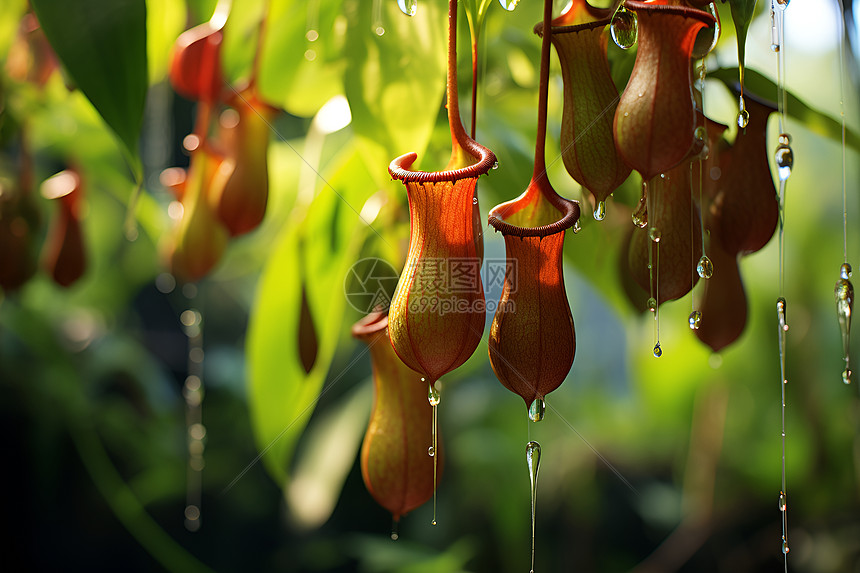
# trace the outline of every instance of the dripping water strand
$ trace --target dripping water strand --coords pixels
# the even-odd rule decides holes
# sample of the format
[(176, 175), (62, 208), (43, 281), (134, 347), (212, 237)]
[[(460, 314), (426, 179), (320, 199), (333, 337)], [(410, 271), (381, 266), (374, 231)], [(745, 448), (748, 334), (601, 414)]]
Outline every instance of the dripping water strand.
[(534, 573), (535, 554), (536, 494), (536, 490), (541, 454), (541, 445), (536, 441), (529, 441), (526, 447), (526, 459), (529, 472), (531, 500), (531, 566), (530, 573)]
[(658, 358), (662, 355), (659, 337), (659, 258), (661, 231), (657, 225), (657, 213), (659, 197), (665, 176), (663, 173), (653, 180), (651, 192), (647, 196), (646, 201), (648, 205), (647, 209), (650, 214), (649, 219), (648, 244), (649, 256), (649, 271), (651, 294), (649, 301), (649, 308), (654, 314), (654, 340), (653, 355)]
[(382, 17), (382, 0), (373, 0), (373, 8), (372, 31), (378, 36), (383, 36), (385, 32)]
[(431, 436), (432, 444), (428, 449), (428, 453), (433, 459), (433, 517), (431, 523), (434, 527), (437, 523), (436, 517), (437, 511), (437, 483), (438, 455), (437, 457), (438, 449), (437, 418), (437, 410), (441, 398), (439, 390), (435, 387), (435, 383), (431, 382), (428, 387), (428, 400), (432, 408), (432, 419)]
[(181, 313), (180, 320), (188, 341), (187, 374), (182, 392), (186, 403), (186, 435), (188, 458), (186, 481), (186, 505), (184, 511), (184, 527), (191, 532), (199, 531), (201, 524), (202, 474), (204, 466), (204, 454), (206, 430), (202, 422), (203, 376), (203, 359), (202, 314), (197, 309), (189, 308)]
[(793, 165), (793, 152), (790, 146), (791, 139), (787, 132), (786, 85), (784, 14), (790, 0), (772, 0), (771, 8), (772, 12), (775, 51), (777, 56), (777, 96), (780, 134), (775, 156), (779, 181), (779, 234), (778, 238), (779, 254), (778, 284), (779, 294), (777, 301), (781, 396), (781, 485), (779, 506), (782, 525), (782, 550), (784, 558), (784, 571), (788, 571), (788, 554), (789, 550), (786, 502), (787, 498), (786, 475), (786, 387), (787, 383), (786, 364), (786, 338), (788, 327), (786, 316), (785, 281), (785, 223), (786, 187)]
[(839, 27), (840, 33), (838, 46), (839, 52), (840, 102), (842, 177), (843, 243), (843, 262), (840, 268), (840, 276), (836, 283), (835, 292), (838, 320), (842, 338), (844, 367), (842, 378), (843, 384), (850, 384), (852, 372), (850, 366), (850, 337), (851, 317), (853, 310), (854, 289), (850, 279), (852, 269), (848, 261), (847, 189), (846, 158), (846, 126), (844, 104), (844, 80), (845, 72), (844, 63), (845, 35), (844, 8), (842, 0), (838, 0), (839, 10)]

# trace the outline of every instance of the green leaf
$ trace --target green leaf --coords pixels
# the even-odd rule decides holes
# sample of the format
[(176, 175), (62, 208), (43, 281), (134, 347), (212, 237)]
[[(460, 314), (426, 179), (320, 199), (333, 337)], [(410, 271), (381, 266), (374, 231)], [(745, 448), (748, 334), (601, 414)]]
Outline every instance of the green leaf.
[[(345, 330), (348, 312), (347, 300), (341, 289), (348, 271), (357, 259), (369, 227), (358, 215), (368, 197), (375, 189), (365, 166), (354, 146), (349, 146), (332, 162), (334, 174), (325, 173), (326, 183), (317, 180), (318, 194), (306, 211), (298, 206), (275, 246), (261, 277), (257, 300), (250, 319), (247, 349), (249, 402), (256, 440), (267, 468), (277, 482), (284, 484), (295, 444), (302, 433), (319, 398), (335, 352)], [(304, 286), (311, 315), (317, 333), (318, 349), (313, 367), (306, 373), (299, 355), (299, 326), (301, 318), (301, 293)], [(345, 372), (339, 372), (332, 379), (331, 385), (337, 383)]]
[[(805, 127), (814, 133), (841, 142), (842, 138), (842, 124), (835, 119), (812, 108), (789, 91), (787, 94), (786, 111), (788, 115), (803, 123)], [(745, 73), (744, 91), (753, 94), (763, 99), (771, 99), (777, 95), (777, 87), (775, 83), (765, 76), (753, 70), (748, 69)], [(722, 82), (731, 89), (736, 85), (737, 81), (734, 68), (721, 68), (712, 72), (708, 71), (709, 76)], [(860, 151), (860, 135), (846, 126), (845, 137), (846, 145)]]
[(445, 87), (445, 16), (434, 2), (424, 2), (414, 17), (404, 16), (393, 2), (386, 2), (383, 17), (385, 33), (381, 36), (371, 33), (371, 10), (360, 9), (359, 1), (345, 3), (344, 10), (348, 23), (345, 59), (347, 63), (344, 79), (345, 88), (353, 118), (352, 127), (360, 142), (361, 150), (379, 186), (388, 180), (387, 167), (392, 159), (407, 152), (417, 152), (421, 161), (437, 119)]
[(169, 55), (176, 38), (184, 31), (187, 17), (187, 12), (184, 0), (146, 0), (147, 8), (147, 57), (149, 68), (149, 81), (153, 84), (158, 83), (166, 77), (169, 60)]
[(32, 4), (47, 38), (71, 77), (125, 146), (130, 164), (137, 178), (141, 177), (142, 171), (138, 150), (138, 140), (141, 129), (147, 86), (146, 5), (144, 0), (33, 0)]
[(327, 100), (343, 92), (342, 79), (344, 67), (343, 52), (345, 22), (339, 1), (321, 2), (307, 2), (303, 0), (270, 0), (259, 68), (258, 86), (264, 99), (268, 102), (282, 107), (291, 114), (306, 117), (312, 117)]

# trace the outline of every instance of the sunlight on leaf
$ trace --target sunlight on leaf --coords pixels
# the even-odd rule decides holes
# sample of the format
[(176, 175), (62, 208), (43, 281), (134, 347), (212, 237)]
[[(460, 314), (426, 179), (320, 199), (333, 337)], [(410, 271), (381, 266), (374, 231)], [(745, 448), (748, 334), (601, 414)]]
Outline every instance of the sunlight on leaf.
[(32, 4), (47, 37), (58, 56), (77, 85), (120, 139), (128, 154), (128, 159), (137, 179), (142, 175), (138, 146), (147, 88), (146, 13), (145, 0), (118, 0), (108, 3), (91, 0), (33, 0)]

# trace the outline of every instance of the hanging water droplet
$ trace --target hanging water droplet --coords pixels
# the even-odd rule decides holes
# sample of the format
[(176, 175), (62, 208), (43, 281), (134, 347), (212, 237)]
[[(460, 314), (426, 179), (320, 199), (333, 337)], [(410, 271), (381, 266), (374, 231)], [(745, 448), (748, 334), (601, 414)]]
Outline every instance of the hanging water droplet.
[(433, 457), (435, 456), (435, 449), (432, 445), (428, 447), (428, 456)]
[(656, 358), (660, 358), (662, 355), (662, 350), (659, 342), (657, 342), (654, 347), (653, 350), (653, 356)]
[(391, 541), (397, 541), (399, 538), (399, 520), (395, 519), (392, 522), (392, 526), (390, 536)]
[(849, 278), (852, 272), (851, 265), (847, 263), (843, 263), (840, 268), (840, 277), (837, 281), (835, 287), (835, 293), (837, 316), (842, 337), (843, 347), (843, 357), (845, 364), (845, 369), (842, 376), (843, 380), (846, 384), (850, 384), (850, 336), (851, 320), (853, 309), (853, 302), (854, 292), (853, 285)]
[(790, 2), (790, 0), (775, 0), (775, 4), (778, 9), (784, 11), (788, 6)]
[(610, 26), (610, 31), (612, 39), (618, 47), (625, 50), (630, 48), (636, 43), (638, 27), (637, 17), (635, 13), (626, 9), (622, 4), (613, 16)]
[(417, 10), (417, 0), (398, 0), (397, 4), (401, 11), (406, 15), (411, 17), (415, 15)]
[(437, 524), (436, 518), (435, 520), (434, 518), (431, 522), (432, 527), (433, 526), (436, 526)]
[(528, 412), (528, 416), (530, 420), (534, 422), (538, 422), (542, 420), (544, 416), (546, 406), (544, 400), (541, 398), (536, 398), (529, 407)]
[(375, 31), (376, 35), (381, 37), (385, 34), (385, 30), (383, 26), (381, 25), (377, 25), (374, 31)]
[(314, 42), (319, 38), (319, 34), (317, 30), (313, 29), (309, 29), (306, 33), (306, 39), (310, 42)]
[(696, 269), (699, 276), (704, 279), (709, 279), (713, 276), (714, 268), (712, 262), (707, 256), (703, 255), (698, 262)]
[(477, 205), (478, 203), (478, 199), (477, 197), (473, 197), (473, 205)]
[(782, 550), (783, 554), (788, 554), (789, 552), (789, 548), (787, 540), (783, 536), (782, 546)]
[(535, 540), (535, 519), (536, 497), (536, 487), (540, 463), (541, 451), (541, 447), (539, 443), (535, 441), (531, 441), (527, 443), (526, 452), (526, 459), (529, 472), (530, 481), (531, 503), (532, 546), (531, 555), (531, 571), (534, 572)]
[(789, 146), (791, 144), (792, 140), (790, 134), (785, 133), (781, 133), (778, 137), (778, 144), (783, 145)]
[(704, 142), (706, 134), (706, 130), (704, 126), (699, 126), (695, 129), (694, 133), (695, 139), (700, 142)]
[(786, 301), (784, 297), (779, 297), (777, 300), (778, 319), (780, 327), (783, 331), (787, 331), (789, 327), (786, 320)]
[(647, 202), (644, 196), (640, 199), (636, 208), (633, 212), (631, 217), (633, 224), (639, 228), (644, 228), (648, 225)]
[(694, 330), (698, 330), (701, 325), (702, 315), (699, 310), (693, 310), (689, 316), (689, 325), (690, 329)]
[(577, 220), (574, 224), (572, 228), (573, 233), (575, 234), (580, 232), (581, 230), (581, 226), (579, 220)]
[(661, 239), (662, 235), (660, 229), (656, 227), (651, 227), (648, 232), (649, 238), (652, 242), (659, 243)]
[(779, 495), (778, 506), (779, 510), (782, 512), (786, 511), (786, 505), (787, 499), (785, 493), (781, 491)]
[(786, 144), (780, 144), (777, 148), (775, 154), (775, 160), (780, 181), (785, 181), (791, 174), (793, 163), (793, 152), (790, 146)]
[(508, 11), (513, 11), (517, 6), (520, 0), (498, 0), (503, 8)]
[(441, 397), (440, 393), (433, 384), (430, 384), (428, 388), (428, 400), (431, 406), (436, 406), (440, 403)]
[(492, 169), (495, 170), (499, 168), (499, 162), (497, 161), (496, 160), (493, 164)]
[(654, 312), (656, 312), (657, 308), (657, 302), (655, 298), (654, 297), (650, 297), (647, 301), (647, 306), (649, 311), (653, 313)]
[(605, 218), (606, 210), (605, 201), (597, 201), (596, 207), (593, 213), (594, 220), (601, 221)]
[(744, 101), (743, 96), (740, 96), (739, 103), (739, 112), (737, 118), (737, 124), (741, 129), (746, 128), (749, 122), (749, 112), (746, 110)]

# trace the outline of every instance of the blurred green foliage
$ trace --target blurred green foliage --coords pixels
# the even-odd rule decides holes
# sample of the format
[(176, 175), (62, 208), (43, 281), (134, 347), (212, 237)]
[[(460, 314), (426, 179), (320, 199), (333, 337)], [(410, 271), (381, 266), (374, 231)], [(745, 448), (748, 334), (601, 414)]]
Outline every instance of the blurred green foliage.
[[(565, 244), (567, 288), (579, 336), (577, 357), (567, 382), (550, 397), (545, 421), (529, 425), (520, 399), (505, 391), (490, 372), (484, 343), (466, 365), (445, 378), (439, 423), (448, 458), (439, 491), (439, 526), (432, 527), (426, 505), (402, 520), (397, 543), (389, 541), (390, 518), (364, 490), (356, 457), (370, 403), (370, 365), (364, 348), (349, 339), (349, 326), (361, 316), (342, 295), (347, 270), (359, 258), (378, 256), (400, 269), (410, 232), (404, 190), (387, 176), (388, 160), (414, 150), (424, 170), (444, 166), (451, 148), (444, 107), (444, 2), (421, 0), (413, 20), (401, 15), (394, 0), (235, 1), (225, 32), (224, 59), (227, 79), (235, 85), (249, 76), (260, 32), (259, 17), (267, 14), (258, 66), (261, 93), (284, 110), (272, 124), (269, 210), (260, 229), (233, 242), (215, 272), (196, 285), (172, 284), (158, 254), (172, 198), (158, 181), (162, 169), (188, 163), (180, 143), (192, 127), (194, 106), (173, 93), (165, 79), (169, 48), (181, 30), (210, 18), (214, 1), (146, 1), (146, 51), (130, 44), (96, 49), (99, 58), (124, 67), (148, 90), (139, 137), (135, 131), (139, 102), (122, 90), (107, 90), (121, 108), (119, 125), (56, 45), (68, 67), (40, 87), (9, 77), (8, 57), (26, 2), (2, 0), (0, 4), (0, 180), (14, 180), (25, 145), (32, 157), (36, 183), (73, 164), (87, 181), (84, 229), (90, 264), (86, 275), (70, 289), (60, 289), (40, 270), (21, 290), (0, 294), (0, 421), (8, 452), (3, 479), (7, 494), (0, 568), (12, 571), (513, 571), (527, 570), (530, 545), (529, 494), (524, 452), (528, 439), (540, 440), (544, 452), (538, 489), (537, 571), (760, 571), (780, 568), (780, 387), (776, 329), (777, 251), (775, 242), (741, 262), (750, 307), (745, 335), (719, 355), (711, 355), (686, 328), (692, 295), (661, 308), (662, 359), (651, 357), (653, 322), (629, 305), (618, 273), (623, 235), (639, 191), (635, 175), (616, 192), (602, 224), (588, 216), (590, 205), (559, 162), (560, 74), (554, 61), (547, 152), (550, 178), (558, 192), (584, 202), (583, 229)], [(842, 260), (841, 149), (837, 133), (839, 77), (832, 48), (811, 60), (789, 53), (788, 70), (803, 93), (789, 104), (795, 159), (786, 214), (786, 297), (789, 301), (787, 486), (791, 570), (822, 573), (860, 570), (860, 409), (856, 385), (845, 387), (832, 289)], [(481, 212), (520, 193), (529, 180), (535, 135), (539, 2), (522, 2), (514, 13), (475, 1), (487, 11), (482, 35), (477, 139), (496, 153), (501, 166), (478, 184)], [(182, 388), (188, 366), (188, 340), (178, 317), (192, 306), (203, 314), (205, 463), (200, 531), (185, 531), (187, 436)], [(847, 150), (849, 257), (858, 255), (858, 154)], [(304, 291), (318, 340), (316, 362), (306, 374), (297, 349)], [(337, 94), (350, 101), (351, 124), (331, 134), (320, 128), (319, 109)], [(711, 118), (732, 125), (736, 107), (721, 83), (709, 82), (705, 108)], [(725, 34), (709, 68), (731, 69), (736, 52), (728, 6), (719, 5)], [(469, 35), (463, 22), (460, 39), (461, 109), (469, 109)], [(773, 82), (775, 68), (751, 69), (757, 44), (747, 46), (749, 89)], [(137, 201), (126, 155), (110, 128), (141, 163), (143, 191)], [(845, 110), (851, 132), (858, 132), (857, 87), (846, 81)], [(626, 78), (634, 56), (609, 45), (614, 78)], [(501, 237), (485, 234), (486, 260), (505, 257)], [(115, 73), (84, 65), (100, 81), (118, 82)], [(34, 195), (42, 220), (50, 220), (53, 205)], [(750, 25), (750, 39), (768, 24), (766, 10)], [(70, 27), (39, 1), (63, 34)], [(125, 227), (131, 204), (136, 234)]]

